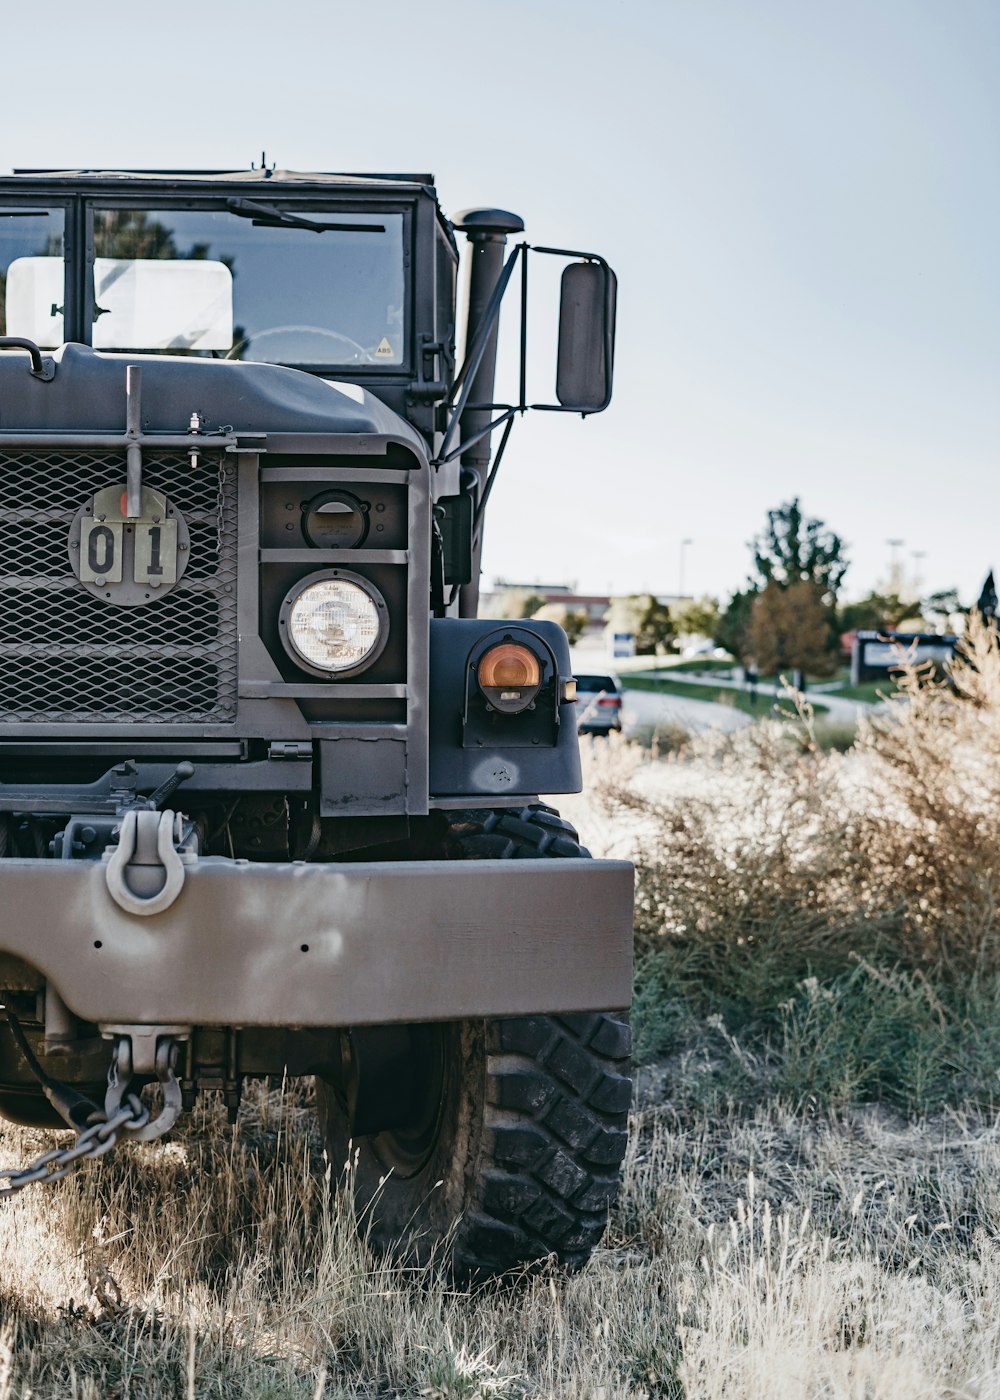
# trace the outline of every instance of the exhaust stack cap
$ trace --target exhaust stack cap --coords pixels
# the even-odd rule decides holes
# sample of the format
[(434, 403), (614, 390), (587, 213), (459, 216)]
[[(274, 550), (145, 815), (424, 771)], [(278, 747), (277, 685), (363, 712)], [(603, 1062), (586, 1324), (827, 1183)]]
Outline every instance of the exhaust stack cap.
[(474, 208), (461, 211), (452, 219), (453, 227), (457, 230), (468, 234), (505, 235), (524, 232), (524, 221), (520, 216), (508, 211), (492, 208)]

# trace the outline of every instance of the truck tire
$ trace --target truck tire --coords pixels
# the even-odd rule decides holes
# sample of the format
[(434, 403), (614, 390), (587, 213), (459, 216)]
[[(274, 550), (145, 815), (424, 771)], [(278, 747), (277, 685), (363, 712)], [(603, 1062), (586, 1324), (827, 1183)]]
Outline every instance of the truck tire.
[[(337, 1092), (319, 1083), (320, 1121), (334, 1171), (350, 1160), (359, 1228), (376, 1248), (420, 1265), (432, 1257), (447, 1261), (458, 1279), (473, 1280), (527, 1266), (552, 1256), (567, 1269), (581, 1267), (600, 1240), (619, 1187), (620, 1170), (627, 1144), (627, 1114), (631, 1098), (630, 1033), (626, 1013), (611, 1011), (430, 1025), (411, 1028), (424, 1106), (412, 1128), (351, 1139), (350, 1126)], [(573, 827), (550, 808), (536, 805), (519, 809), (448, 812), (442, 855), (457, 859), (560, 858), (585, 855)]]

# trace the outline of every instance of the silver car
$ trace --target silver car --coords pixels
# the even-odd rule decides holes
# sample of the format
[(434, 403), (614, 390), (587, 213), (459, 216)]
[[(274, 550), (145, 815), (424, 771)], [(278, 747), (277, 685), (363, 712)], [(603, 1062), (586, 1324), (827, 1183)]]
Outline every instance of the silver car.
[(576, 712), (578, 731), (582, 734), (604, 734), (621, 730), (621, 712), (622, 698), (620, 685), (616, 677), (606, 674), (580, 674), (575, 677), (577, 686)]

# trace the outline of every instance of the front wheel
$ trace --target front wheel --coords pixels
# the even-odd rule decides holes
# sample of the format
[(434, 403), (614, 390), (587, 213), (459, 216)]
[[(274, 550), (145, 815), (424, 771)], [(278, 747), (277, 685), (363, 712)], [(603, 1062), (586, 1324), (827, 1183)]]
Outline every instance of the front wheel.
[[(399, 1059), (414, 1087), (406, 1127), (353, 1137), (346, 1107), (351, 1087), (318, 1085), (321, 1124), (329, 1157), (336, 1170), (354, 1151), (353, 1180), (360, 1225), (375, 1246), (417, 1263), (446, 1255), (458, 1277), (475, 1278), (508, 1271), (554, 1255), (564, 1267), (580, 1267), (599, 1242), (618, 1192), (620, 1168), (627, 1144), (627, 1115), (631, 1097), (629, 1025), (625, 1013), (609, 1012), (551, 1015), (407, 1027), (406, 1053)], [(547, 807), (535, 806), (515, 810), (449, 813), (443, 854), (455, 858), (555, 858), (583, 854), (572, 827)]]

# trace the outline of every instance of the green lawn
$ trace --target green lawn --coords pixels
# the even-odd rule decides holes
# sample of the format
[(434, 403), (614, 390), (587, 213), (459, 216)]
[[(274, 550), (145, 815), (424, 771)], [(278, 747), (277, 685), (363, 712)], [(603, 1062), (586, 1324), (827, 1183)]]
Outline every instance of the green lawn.
[[(621, 677), (624, 690), (639, 690), (729, 706), (756, 717), (762, 717), (770, 714), (774, 703), (774, 698), (766, 694), (759, 694), (755, 705), (747, 691), (733, 688), (718, 688), (709, 684), (703, 685), (692, 682), (672, 681), (653, 677), (629, 675)], [(816, 714), (827, 713), (827, 707), (820, 701), (813, 701), (810, 696), (810, 701)], [(777, 702), (780, 708), (787, 711), (792, 708), (790, 700), (779, 698)]]
[(658, 667), (685, 672), (731, 672), (737, 664), (734, 660), (710, 657), (692, 658), (686, 659), (665, 657), (657, 659), (650, 658)]
[(830, 693), (840, 698), (853, 699), (870, 703), (878, 703), (885, 697), (890, 697), (895, 693), (897, 688), (887, 676), (882, 680), (866, 682), (856, 685), (848, 684)]

